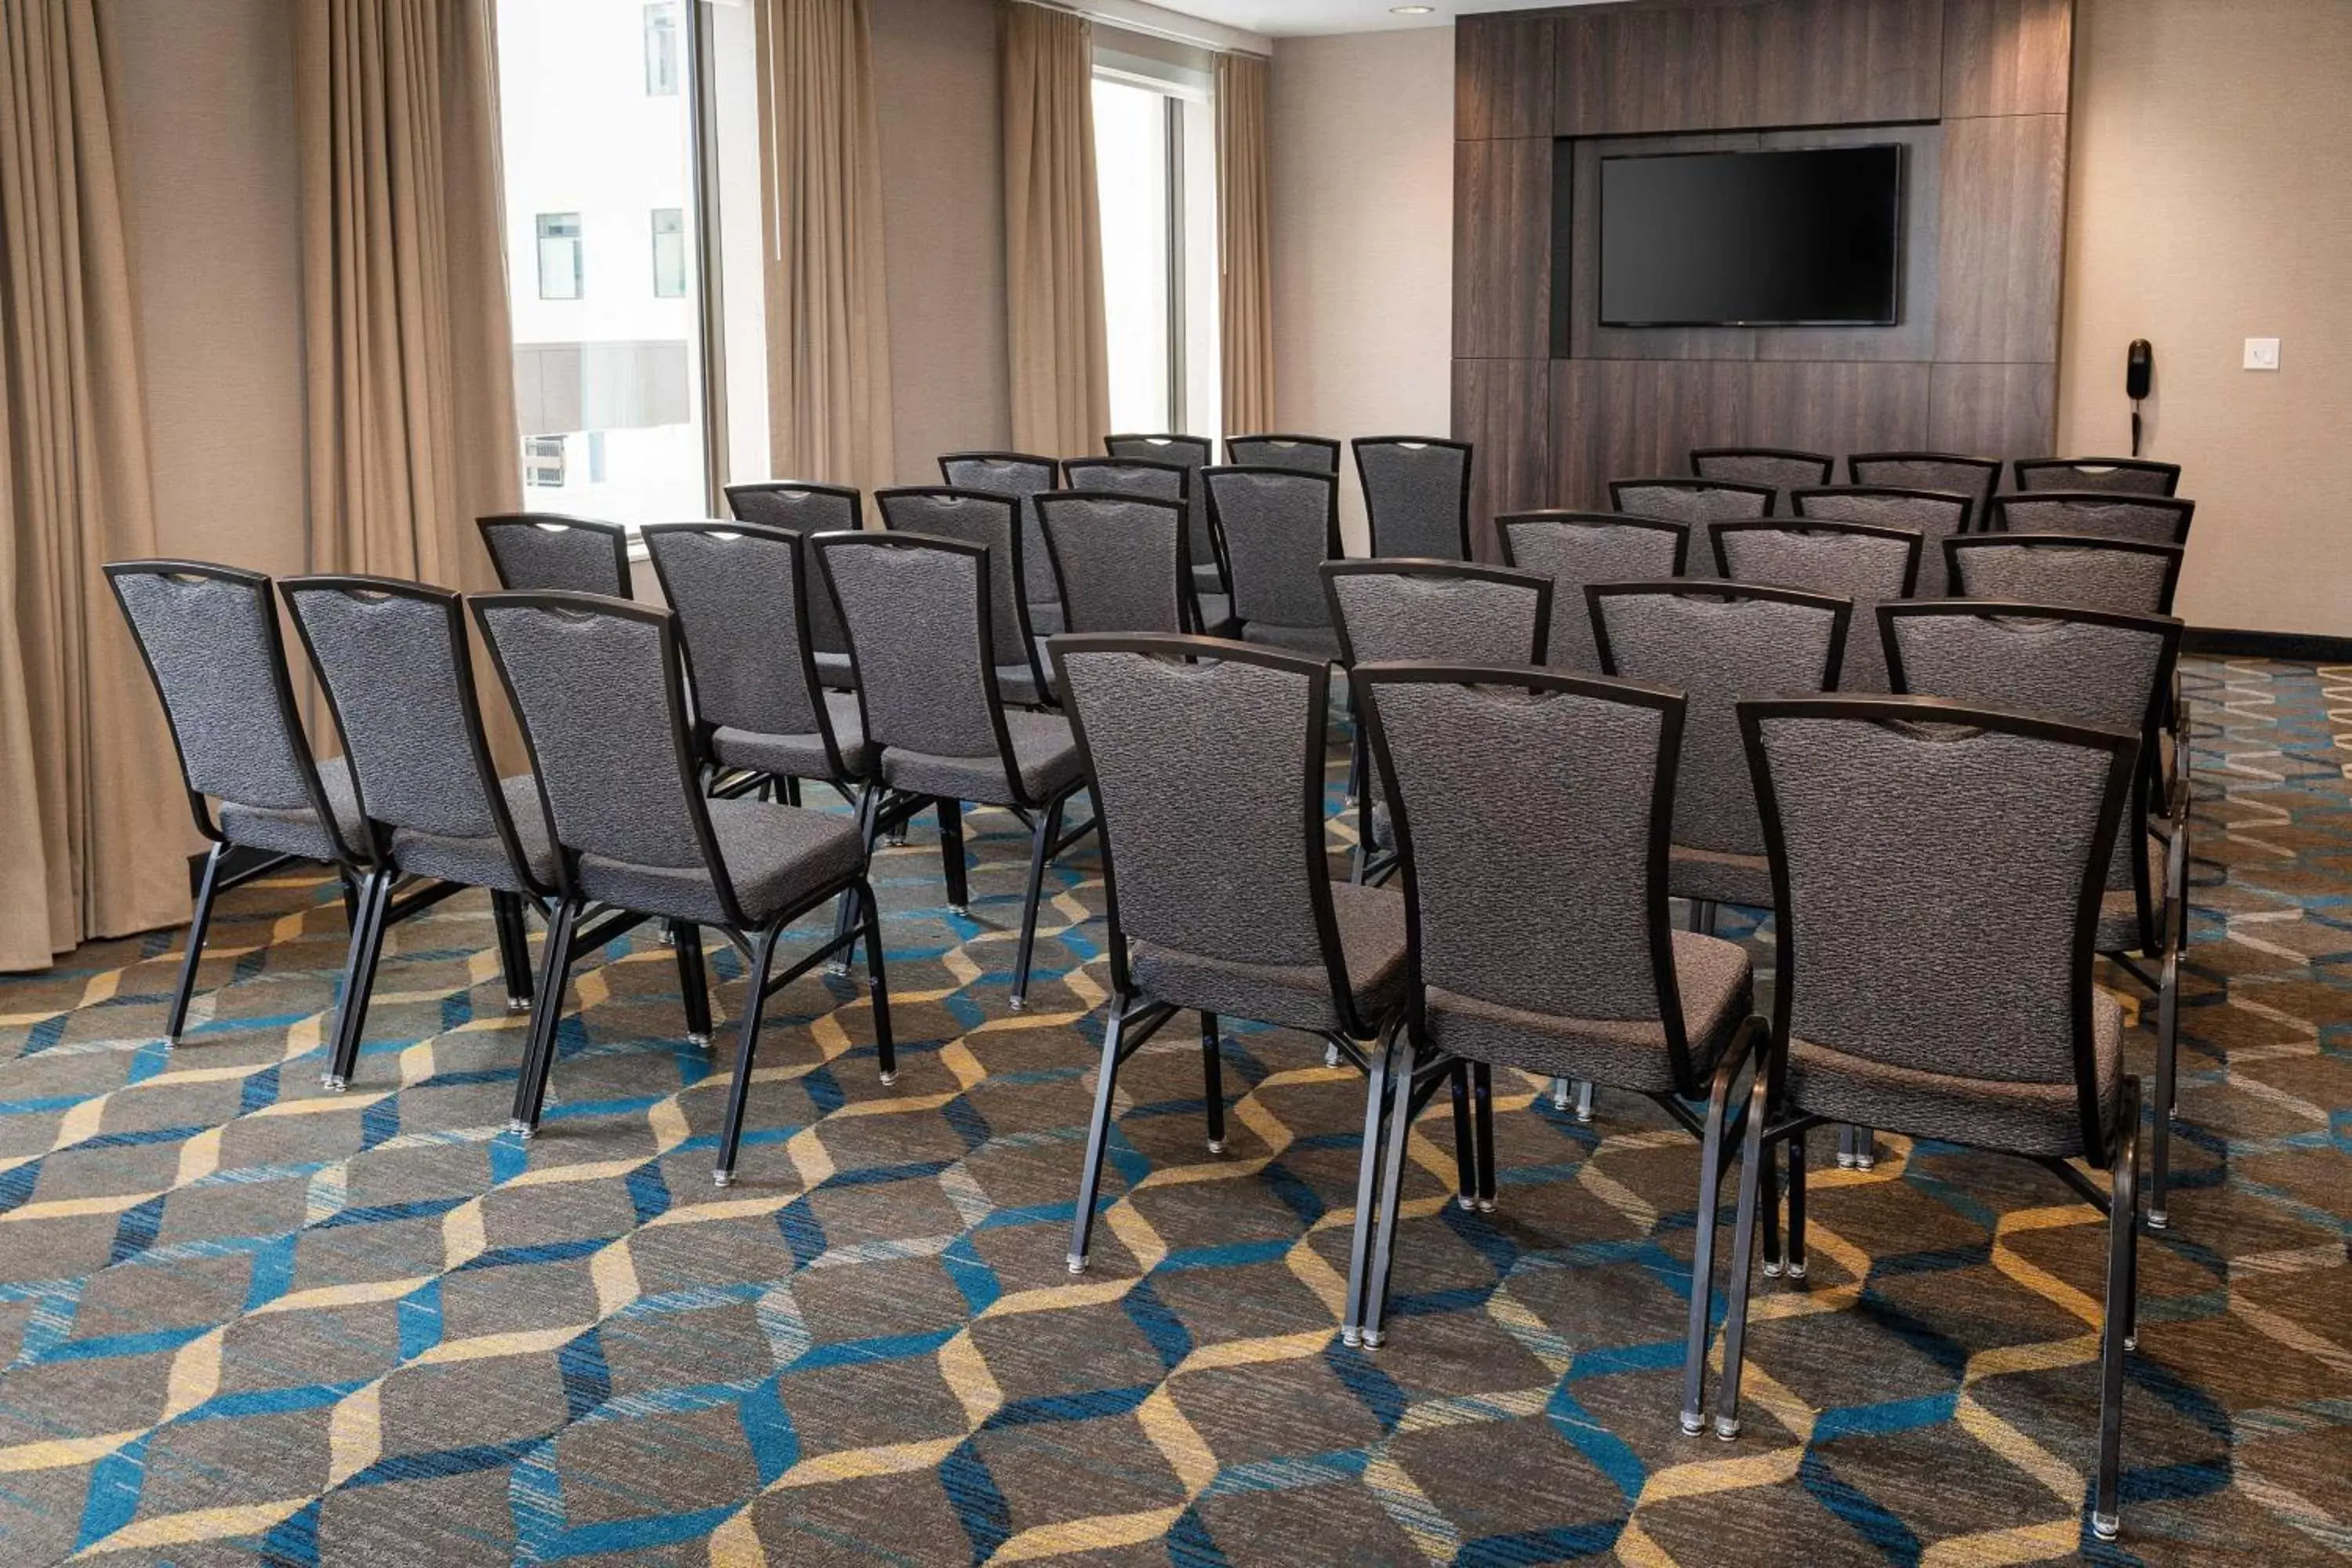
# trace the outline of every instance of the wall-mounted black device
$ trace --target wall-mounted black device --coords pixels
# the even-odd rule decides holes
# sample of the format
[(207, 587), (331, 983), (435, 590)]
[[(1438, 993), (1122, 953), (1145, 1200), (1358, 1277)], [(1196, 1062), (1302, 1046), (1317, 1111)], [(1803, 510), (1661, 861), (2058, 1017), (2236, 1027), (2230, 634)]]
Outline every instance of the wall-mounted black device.
[(2139, 405), (2149, 394), (2152, 382), (2153, 360), (2152, 345), (2145, 338), (2131, 341), (2127, 348), (2126, 384), (2126, 393), (2133, 405), (2131, 418), (2131, 456), (2139, 457), (2141, 447), (2141, 416)]

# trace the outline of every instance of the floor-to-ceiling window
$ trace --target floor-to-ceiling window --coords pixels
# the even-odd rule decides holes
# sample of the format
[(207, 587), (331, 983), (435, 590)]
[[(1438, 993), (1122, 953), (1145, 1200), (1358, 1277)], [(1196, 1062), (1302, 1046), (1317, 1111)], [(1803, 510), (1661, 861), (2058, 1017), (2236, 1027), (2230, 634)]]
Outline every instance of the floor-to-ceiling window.
[(1219, 434), (1213, 113), (1205, 71), (1098, 47), (1093, 91), (1093, 111), (1102, 237), (1112, 426), (1118, 431)]

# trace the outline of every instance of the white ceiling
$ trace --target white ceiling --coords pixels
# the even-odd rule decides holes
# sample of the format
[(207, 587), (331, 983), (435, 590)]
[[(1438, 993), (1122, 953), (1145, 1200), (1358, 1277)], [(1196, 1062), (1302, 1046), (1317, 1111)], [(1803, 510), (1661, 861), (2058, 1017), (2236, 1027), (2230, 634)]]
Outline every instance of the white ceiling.
[(1391, 11), (1391, 0), (1158, 0), (1164, 8), (1273, 37), (1346, 33), (1449, 25), (1457, 16), (1476, 13), (1544, 8), (1581, 0), (1433, 0), (1433, 9), (1426, 16), (1399, 16)]

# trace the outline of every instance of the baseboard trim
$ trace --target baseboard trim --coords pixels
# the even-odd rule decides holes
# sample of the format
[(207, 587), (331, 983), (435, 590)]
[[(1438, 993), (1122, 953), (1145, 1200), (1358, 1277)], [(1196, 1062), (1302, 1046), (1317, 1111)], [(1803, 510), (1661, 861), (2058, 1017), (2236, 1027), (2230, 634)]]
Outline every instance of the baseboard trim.
[(2316, 663), (2352, 663), (2352, 637), (2207, 627), (2189, 627), (2184, 633), (2181, 647), (2184, 653), (2209, 656), (2270, 658)]

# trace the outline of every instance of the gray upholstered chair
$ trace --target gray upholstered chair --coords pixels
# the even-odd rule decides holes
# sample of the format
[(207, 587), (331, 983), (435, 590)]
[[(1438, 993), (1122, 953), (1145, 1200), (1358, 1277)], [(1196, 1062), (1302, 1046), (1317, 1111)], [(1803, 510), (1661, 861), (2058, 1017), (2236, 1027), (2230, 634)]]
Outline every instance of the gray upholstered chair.
[[(1612, 510), (1619, 514), (1682, 523), (1699, 531), (1711, 522), (1764, 518), (1773, 514), (1778, 493), (1769, 486), (1682, 478), (1612, 480), (1609, 485)], [(1714, 571), (1711, 552), (1696, 540), (1685, 563), (1684, 574), (1701, 578)]]
[(1469, 561), (1469, 504), (1473, 448), (1469, 444), (1433, 437), (1383, 437), (1357, 438), (1352, 445), (1370, 529), (1371, 553), (1375, 557)]
[[(1403, 900), (1391, 891), (1332, 882), (1323, 846), (1324, 718), (1331, 670), (1323, 660), (1202, 637), (1066, 637), (1053, 645), (1101, 822), (1112, 993), (1067, 1260), (1073, 1274), (1085, 1269), (1120, 1064), (1180, 1010), (1200, 1013), (1209, 1150), (1221, 1153), (1225, 1141), (1218, 1019), (1232, 1016), (1306, 1032), (1373, 1077), (1366, 1100), (1365, 1145), (1378, 1144), (1383, 1068), (1404, 997), (1406, 934)], [(1345, 1330), (1352, 1340), (1364, 1237), (1359, 1233)], [(1370, 1202), (1369, 1163), (1359, 1184), (1360, 1210)]]
[(1318, 570), (1322, 562), (1343, 558), (1337, 507), (1337, 480), (1332, 475), (1276, 468), (1223, 466), (1202, 470), (1220, 555), (1231, 570), (1234, 606), (1244, 640), (1335, 659), (1340, 652)]
[[(724, 490), (732, 514), (740, 520), (796, 533), (805, 540), (818, 533), (857, 530), (865, 526), (863, 492), (852, 488), (801, 481), (770, 481), (727, 486)], [(813, 584), (804, 598), (819, 681), (830, 689), (846, 691), (855, 688), (855, 672), (837, 611), (821, 584)]]
[[(1664, 689), (1527, 668), (1413, 664), (1361, 664), (1354, 671), (1381, 773), (1393, 792), (1409, 931), (1408, 1028), (1387, 1077), (1391, 1087), (1377, 1204), (1358, 1205), (1358, 1233), (1376, 1225), (1359, 1319), (1365, 1344), (1381, 1343), (1407, 1132), (1426, 1083), (1451, 1065), (1473, 1064), (1477, 1206), (1490, 1210), (1496, 1188), (1490, 1076), (1494, 1066), (1621, 1088), (1647, 1096), (1703, 1142), (1692, 1322), (1706, 1324), (1712, 1277), (1709, 1246), (1733, 1082), (1764, 1033), (1752, 1014), (1751, 963), (1738, 943), (1671, 929), (1666, 869), (1684, 698)], [(1703, 1122), (1684, 1100), (1708, 1101)], [(1456, 1093), (1456, 1138), (1465, 1117)]]
[[(1213, 537), (1205, 488), (1199, 479), (1200, 471), (1214, 462), (1213, 443), (1207, 437), (1178, 434), (1114, 434), (1105, 438), (1105, 451), (1113, 458), (1163, 462), (1181, 468), (1187, 476), (1188, 541), (1197, 592), (1206, 595), (1229, 595)], [(1066, 476), (1071, 488), (1097, 488), (1068, 475), (1066, 464)]]
[(2121, 494), (2089, 491), (2042, 491), (2000, 496), (1993, 501), (1990, 527), (1995, 532), (2108, 538), (2164, 545), (2186, 546), (2195, 509), (2194, 501), (2166, 496)]
[(1568, 510), (1543, 510), (1498, 516), (1495, 522), (1505, 564), (1547, 575), (1554, 584), (1554, 605), (1545, 664), (1567, 671), (1598, 672), (1599, 661), (1583, 598), (1583, 587), (1593, 583), (1660, 580), (1684, 575), (1691, 529), (1685, 523), (1614, 514)]
[(719, 1186), (732, 1183), (765, 999), (856, 940), (836, 936), (771, 978), (775, 946), (787, 926), (846, 894), (863, 914), (877, 1065), (885, 1085), (897, 1077), (877, 908), (866, 877), (866, 858), (855, 825), (843, 817), (752, 798), (707, 798), (690, 739), (684, 655), (675, 614), (656, 607), (568, 594), (507, 593), (475, 595), (468, 602), (520, 721), (554, 841), (559, 897), (548, 935), (517, 1122), (526, 1132), (537, 1127), (555, 1056), (563, 991), (585, 938), (580, 922), (592, 903), (712, 927), (747, 959), (740, 1045), (713, 1174)]
[(1784, 494), (1800, 488), (1824, 486), (1832, 482), (1835, 458), (1827, 455), (1804, 451), (1759, 447), (1693, 448), (1689, 454), (1691, 471), (1696, 478), (1761, 485)]
[(847, 626), (859, 669), (864, 732), (879, 748), (882, 784), (865, 815), (868, 843), (892, 822), (930, 806), (939, 812), (950, 908), (969, 914), (960, 814), (964, 803), (1006, 807), (1032, 830), (1031, 855), (1011, 987), (1012, 1007), (1024, 1006), (1046, 865), (1097, 826), (1094, 818), (1064, 831), (1065, 808), (1085, 782), (1069, 721), (1058, 713), (1007, 710), (989, 649), (1000, 644), (993, 624), (1003, 596), (992, 549), (967, 540), (893, 532), (827, 535), (813, 542)]
[(1941, 540), (1969, 531), (1974, 515), (1972, 500), (1961, 492), (1924, 490), (1873, 486), (1853, 486), (1797, 490), (1790, 497), (1793, 516), (1809, 520), (1904, 529), (1920, 535), (1921, 542), (1916, 582), (1908, 597), (1942, 598), (1947, 593), (1947, 573)]
[[(211, 916), (219, 895), (299, 859), (333, 866), (343, 881), (346, 910), (355, 934), (360, 927), (360, 879), (381, 868), (381, 859), (361, 820), (349, 771), (339, 759), (315, 763), (291, 689), (268, 576), (193, 560), (137, 560), (106, 564), (104, 572), (144, 659), (172, 731), (195, 827), (210, 843), (163, 1033), (167, 1047), (177, 1044), (186, 1023)], [(263, 857), (239, 868), (228, 858), (237, 847)]]
[(938, 459), (943, 484), (953, 488), (1011, 498), (1020, 504), (1024, 596), (1033, 630), (1041, 637), (1063, 629), (1061, 612), (1034, 502), (1034, 496), (1060, 486), (1057, 460), (1031, 454), (1003, 452), (967, 452), (943, 455)]
[(2184, 552), (2182, 547), (2078, 535), (1978, 533), (1944, 541), (1950, 590), (1960, 597), (2065, 605), (2125, 614), (2170, 615)]
[[(1790, 1260), (1803, 1258), (1804, 1133), (1824, 1121), (1869, 1122), (1914, 1136), (2023, 1157), (2050, 1170), (2108, 1219), (2098, 1456), (2090, 1523), (2101, 1540), (2116, 1535), (2125, 1352), (2134, 1343), (2140, 1089), (2123, 1070), (2120, 1005), (2094, 984), (2095, 938), (2105, 870), (2131, 787), (2137, 742), (2132, 734), (1926, 699), (1853, 696), (1743, 701), (1739, 715), (1781, 905), (1769, 1063), (1750, 1091), (1716, 1420), (1718, 1437), (1737, 1436), (1753, 1228), (1781, 1144), (1790, 1153)], [(2110, 1174), (2104, 1191), (2076, 1163)]]
[(2095, 458), (2019, 459), (2012, 465), (2018, 490), (2096, 491), (2161, 496), (2176, 494), (2181, 471), (2179, 465), (2139, 458)]
[(1588, 585), (1586, 595), (1603, 675), (1681, 689), (1686, 696), (1668, 874), (1668, 891), (1689, 900), (1691, 930), (1711, 932), (1718, 902), (1770, 911), (1774, 897), (1762, 833), (1738, 733), (1735, 702), (1743, 697), (1833, 690), (1853, 610), (1844, 598), (1779, 587), (1685, 581)]
[[(2184, 626), (2174, 617), (2118, 615), (2058, 606), (1975, 601), (1879, 605), (1895, 690), (2041, 714), (2068, 722), (2129, 731), (2140, 737), (2143, 756), (2155, 753)], [(2189, 793), (2184, 781), (2173, 780), (2159, 800), (2145, 787), (2135, 788), (2107, 869), (2095, 945), (2157, 999), (2158, 1047), (2148, 1224), (2158, 1230), (2168, 1225), (2169, 1127), (2176, 1102), (2179, 976), (2186, 934)]]
[(1287, 434), (1252, 434), (1226, 437), (1226, 465), (1281, 468), (1337, 478), (1339, 473), (1341, 445), (1338, 440), (1318, 437)]
[[(988, 549), (994, 678), (1003, 700), (1019, 706), (1051, 706), (1054, 699), (1042, 650), (1042, 637), (1032, 619), (1025, 586), (1037, 579), (1028, 559), (1030, 527), (1020, 520), (1032, 509), (1014, 498), (952, 488), (917, 487), (877, 491), (875, 499), (886, 530), (962, 541)], [(1050, 593), (1052, 571), (1049, 557), (1040, 563)]]
[(553, 514), (520, 513), (487, 516), (478, 519), (478, 527), (502, 587), (512, 590), (533, 589), (585, 593), (626, 599), (633, 594), (625, 526)]
[(1850, 483), (1858, 487), (1936, 491), (1960, 494), (1970, 499), (1969, 528), (1986, 527), (1990, 502), (2002, 479), (2003, 465), (1999, 459), (1948, 453), (1906, 451), (1853, 454), (1846, 458)]
[(1923, 541), (1916, 530), (1860, 523), (1818, 521), (1807, 518), (1713, 524), (1708, 532), (1720, 575), (1731, 582), (1778, 585), (1839, 596), (1850, 601), (1858, 622), (1850, 626), (1834, 689), (1867, 691), (1887, 690), (1885, 661), (1872, 608), (1881, 601), (1910, 597), (1916, 582)]
[(1046, 493), (1035, 499), (1069, 631), (1078, 633), (1149, 632), (1180, 635), (1194, 631), (1190, 570), (1185, 552), (1185, 518), (1181, 502), (1128, 494), (1076, 490)]
[[(1133, 458), (1112, 457), (1069, 459), (1062, 467), (1068, 489), (1138, 495), (1181, 503), (1186, 512), (1185, 551), (1189, 573), (1188, 592), (1192, 596), (1198, 626), (1218, 636), (1230, 630), (1231, 597), (1208, 521), (1206, 496), (1198, 480), (1199, 466)], [(1112, 437), (1116, 440), (1171, 439), (1149, 437)]]

